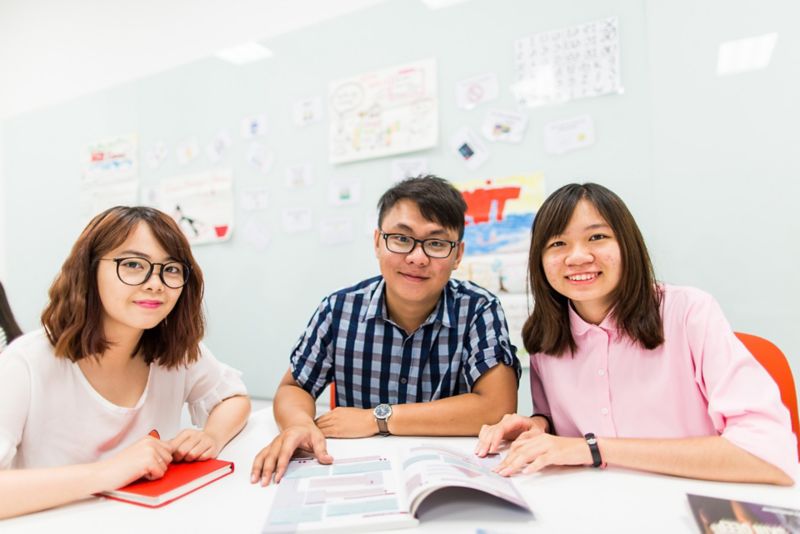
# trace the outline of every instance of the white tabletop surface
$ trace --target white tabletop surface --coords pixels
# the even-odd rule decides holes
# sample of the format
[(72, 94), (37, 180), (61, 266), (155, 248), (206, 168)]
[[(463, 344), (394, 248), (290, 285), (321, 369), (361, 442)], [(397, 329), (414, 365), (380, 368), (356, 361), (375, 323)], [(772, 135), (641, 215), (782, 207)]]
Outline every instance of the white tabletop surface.
[[(496, 534), (530, 532), (574, 533), (599, 532), (638, 532), (665, 533), (696, 532), (685, 493), (693, 493), (800, 508), (800, 487), (787, 488), (762, 485), (704, 482), (611, 468), (603, 470), (588, 468), (553, 468), (539, 474), (514, 477), (514, 482), (533, 510), (533, 516), (484, 495), (451, 490), (428, 497), (419, 510), (420, 527), (397, 532), (454, 532), (473, 533), (480, 528)], [(47, 532), (114, 533), (140, 532), (145, 533), (258, 533), (264, 524), (275, 490), (249, 484), (249, 473), (252, 460), (256, 453), (278, 433), (270, 406), (253, 413), (247, 426), (221, 453), (220, 459), (235, 461), (236, 469), (233, 474), (161, 508), (151, 509), (101, 498), (94, 498), (42, 512), (0, 521), (0, 532), (4, 534)], [(375, 437), (361, 440), (329, 440), (328, 448), (331, 455), (351, 456), (402, 443), (440, 442), (465, 451), (472, 451), (476, 438), (425, 438)]]

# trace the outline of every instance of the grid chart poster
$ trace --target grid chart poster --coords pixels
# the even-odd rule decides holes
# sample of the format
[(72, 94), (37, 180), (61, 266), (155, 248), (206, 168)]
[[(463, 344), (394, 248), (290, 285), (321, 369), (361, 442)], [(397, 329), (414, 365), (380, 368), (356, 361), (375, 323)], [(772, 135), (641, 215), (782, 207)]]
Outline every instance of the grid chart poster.
[(343, 163), (404, 153), (435, 146), (438, 136), (438, 109), (435, 59), (429, 59), (362, 74), (357, 76), (332, 82), (329, 87), (330, 126), (329, 147), (331, 163)]
[(202, 244), (219, 242), (228, 240), (231, 236), (233, 224), (233, 210), (234, 202), (232, 188), (232, 173), (226, 170), (218, 170), (183, 176), (178, 176), (166, 179), (160, 184), (158, 194), (160, 209), (174, 218), (191, 244)]
[(514, 46), (517, 80), (512, 87), (512, 91), (521, 104), (531, 107), (562, 103), (572, 100), (622, 92), (620, 69), (620, 50), (617, 17), (610, 17), (562, 29), (539, 33), (516, 40)]

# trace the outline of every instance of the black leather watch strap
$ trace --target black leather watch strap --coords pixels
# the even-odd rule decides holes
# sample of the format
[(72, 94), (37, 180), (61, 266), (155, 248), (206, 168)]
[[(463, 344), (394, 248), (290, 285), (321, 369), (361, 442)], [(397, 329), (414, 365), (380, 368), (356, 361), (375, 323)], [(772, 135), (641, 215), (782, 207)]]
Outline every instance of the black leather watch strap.
[(593, 462), (592, 467), (598, 468), (599, 467), (604, 467), (600, 451), (598, 445), (597, 439), (594, 433), (588, 433), (584, 435), (584, 436), (589, 447), (591, 454)]

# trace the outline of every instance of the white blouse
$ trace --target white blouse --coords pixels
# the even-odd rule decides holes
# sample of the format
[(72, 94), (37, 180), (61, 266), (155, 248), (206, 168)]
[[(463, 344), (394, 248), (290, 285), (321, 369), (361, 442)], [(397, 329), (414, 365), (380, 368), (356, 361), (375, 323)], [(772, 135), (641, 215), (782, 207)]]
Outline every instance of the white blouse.
[(53, 348), (42, 329), (17, 338), (0, 356), (0, 469), (49, 467), (94, 462), (114, 455), (142, 438), (155, 428), (164, 440), (174, 437), (179, 431), (183, 404), (187, 402), (193, 424), (203, 427), (213, 407), (228, 397), (247, 394), (238, 371), (216, 360), (208, 348), (201, 344), (201, 357), (193, 364), (170, 369), (154, 364), (150, 365), (147, 385), (136, 405), (130, 408), (117, 406), (104, 398), (92, 387), (76, 363), (54, 355)]

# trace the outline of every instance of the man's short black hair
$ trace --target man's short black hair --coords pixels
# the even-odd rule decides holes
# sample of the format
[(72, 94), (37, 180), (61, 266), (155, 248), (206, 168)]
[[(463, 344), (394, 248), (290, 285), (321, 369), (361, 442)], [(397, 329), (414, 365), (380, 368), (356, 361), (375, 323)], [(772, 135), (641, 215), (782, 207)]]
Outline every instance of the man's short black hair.
[(378, 201), (378, 208), (379, 212), (378, 225), (381, 226), (385, 216), (394, 206), (397, 202), (407, 199), (416, 203), (422, 216), (426, 219), (437, 223), (448, 229), (453, 229), (457, 231), (459, 241), (463, 238), (467, 206), (461, 193), (449, 182), (439, 177), (432, 175), (421, 176), (406, 179), (398, 183), (384, 193)]

